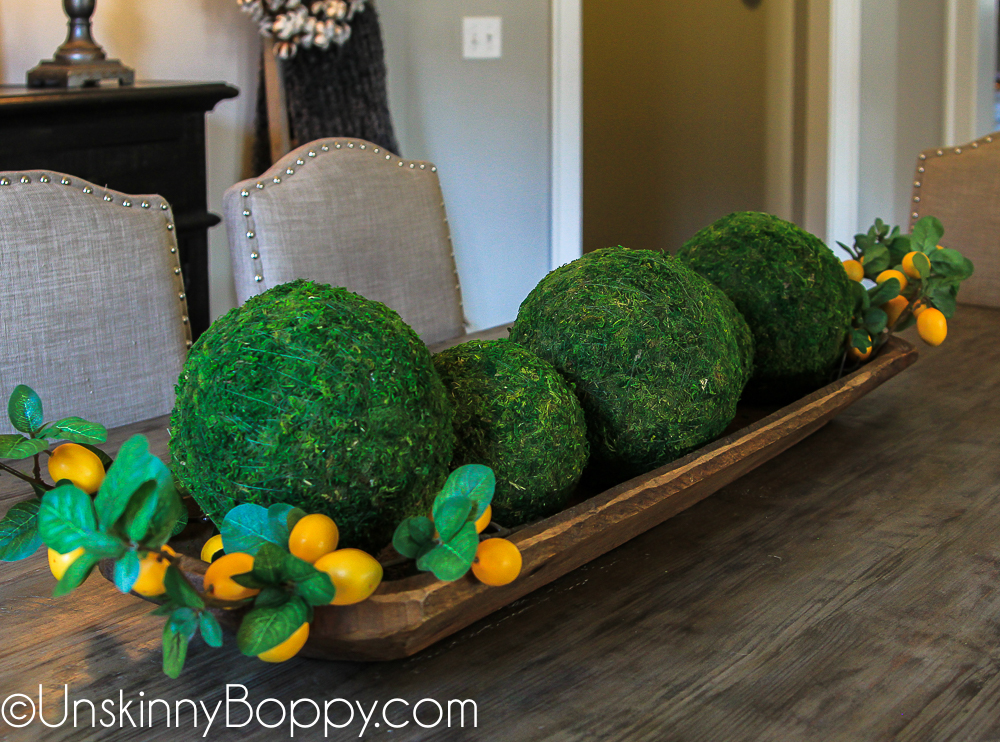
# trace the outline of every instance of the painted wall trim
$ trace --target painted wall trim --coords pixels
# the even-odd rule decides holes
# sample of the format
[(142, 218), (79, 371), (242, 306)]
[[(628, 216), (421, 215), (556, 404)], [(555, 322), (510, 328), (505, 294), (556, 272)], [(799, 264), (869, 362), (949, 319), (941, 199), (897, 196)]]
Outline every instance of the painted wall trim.
[(552, 80), (551, 123), (552, 127), (551, 168), (551, 269), (582, 256), (582, 0), (552, 0)]
[(826, 242), (832, 246), (837, 240), (850, 244), (858, 230), (860, 159), (860, 123), (861, 0), (830, 0), (829, 95), (829, 134), (828, 145)]
[(987, 134), (995, 128), (993, 96), (996, 59), (997, 0), (946, 0), (943, 146), (955, 146)]

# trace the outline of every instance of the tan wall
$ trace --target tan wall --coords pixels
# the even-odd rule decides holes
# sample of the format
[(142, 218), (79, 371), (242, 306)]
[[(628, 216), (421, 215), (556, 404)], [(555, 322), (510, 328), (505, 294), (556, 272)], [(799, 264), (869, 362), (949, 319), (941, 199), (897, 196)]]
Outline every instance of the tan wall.
[(643, 0), (611, 5), (600, 0), (583, 0), (584, 40), (584, 250), (612, 245), (675, 250), (687, 239), (714, 219), (736, 210), (765, 208), (765, 16), (763, 8), (751, 10), (737, 0)]
[[(209, 208), (219, 214), (223, 189), (244, 177), (244, 160), (253, 119), (253, 105), (260, 48), (255, 26), (233, 0), (100, 0), (95, 17), (95, 37), (108, 53), (136, 69), (138, 79), (224, 81), (235, 85), (243, 91), (238, 99), (221, 102), (207, 120), (207, 156)], [(49, 58), (66, 36), (66, 20), (60, 0), (0, 0), (0, 79), (9, 84), (24, 84), (26, 71), (44, 58)], [(211, 312), (214, 318), (235, 305), (227, 243), (222, 225), (210, 231), (209, 259)]]

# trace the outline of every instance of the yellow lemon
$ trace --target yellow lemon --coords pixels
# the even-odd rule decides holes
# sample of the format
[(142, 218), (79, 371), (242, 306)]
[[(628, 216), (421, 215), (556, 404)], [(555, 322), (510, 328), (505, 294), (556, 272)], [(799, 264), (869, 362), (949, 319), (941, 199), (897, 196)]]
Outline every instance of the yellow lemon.
[(328, 574), (336, 590), (332, 605), (347, 605), (360, 602), (370, 597), (382, 580), (383, 574), (382, 565), (370, 555), (358, 549), (346, 548), (326, 554), (315, 562), (314, 568)]

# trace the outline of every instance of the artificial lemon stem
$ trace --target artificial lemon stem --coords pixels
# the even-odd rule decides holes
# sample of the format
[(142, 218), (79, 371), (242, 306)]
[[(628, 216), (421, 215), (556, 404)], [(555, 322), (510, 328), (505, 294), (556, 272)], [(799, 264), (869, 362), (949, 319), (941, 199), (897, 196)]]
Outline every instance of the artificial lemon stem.
[(37, 486), (46, 491), (53, 489), (54, 488), (40, 479), (40, 477), (34, 479), (23, 473), (5, 464), (0, 463), (0, 470), (6, 471), (12, 475), (28, 483)]

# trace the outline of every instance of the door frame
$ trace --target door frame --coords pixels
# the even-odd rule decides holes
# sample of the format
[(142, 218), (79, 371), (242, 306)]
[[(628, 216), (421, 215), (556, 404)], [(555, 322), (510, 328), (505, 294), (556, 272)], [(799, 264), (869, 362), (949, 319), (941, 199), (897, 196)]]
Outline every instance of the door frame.
[(850, 244), (858, 230), (859, 202), (861, 107), (861, 0), (830, 0), (829, 27), (829, 69), (828, 74), (829, 88), (827, 164), (826, 225), (825, 241), (831, 246), (840, 241)]
[(552, 0), (551, 14), (551, 111), (550, 270), (573, 260), (582, 255), (582, 56), (582, 0)]

